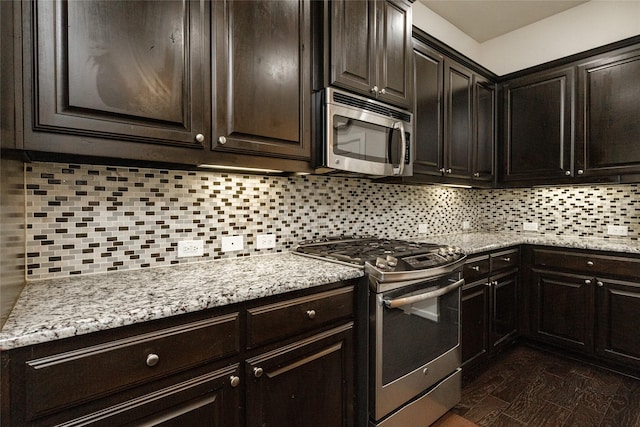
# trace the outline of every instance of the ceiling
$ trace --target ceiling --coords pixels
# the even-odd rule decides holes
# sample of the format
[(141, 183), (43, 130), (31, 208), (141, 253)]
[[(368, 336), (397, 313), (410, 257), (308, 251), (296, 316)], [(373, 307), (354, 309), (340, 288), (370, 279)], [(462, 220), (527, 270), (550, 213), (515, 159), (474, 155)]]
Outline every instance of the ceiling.
[(481, 43), (579, 5), (587, 2), (588, 0), (505, 0), (492, 1), (486, 0), (418, 0), (423, 4), (478, 42)]

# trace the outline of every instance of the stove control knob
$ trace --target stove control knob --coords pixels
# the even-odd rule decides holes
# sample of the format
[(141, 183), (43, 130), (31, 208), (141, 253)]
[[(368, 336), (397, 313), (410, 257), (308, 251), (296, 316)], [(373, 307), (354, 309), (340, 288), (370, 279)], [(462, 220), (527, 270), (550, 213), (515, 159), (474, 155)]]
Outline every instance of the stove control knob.
[(387, 254), (386, 260), (386, 264), (390, 267), (396, 267), (398, 263), (398, 259), (392, 256), (388, 255)]

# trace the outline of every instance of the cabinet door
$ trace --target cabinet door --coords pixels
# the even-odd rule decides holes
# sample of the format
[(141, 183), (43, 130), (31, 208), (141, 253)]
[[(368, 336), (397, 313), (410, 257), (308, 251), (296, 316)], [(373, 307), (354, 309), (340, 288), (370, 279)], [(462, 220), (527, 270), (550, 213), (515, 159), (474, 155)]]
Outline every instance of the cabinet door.
[(640, 323), (640, 283), (598, 278), (596, 294), (597, 310), (597, 331), (596, 352), (601, 357), (640, 369), (640, 335), (637, 328)]
[(488, 335), (489, 327), (489, 288), (487, 280), (483, 280), (465, 286), (462, 291), (461, 306), (461, 342), (462, 362), (463, 366), (467, 364), (475, 362), (487, 354), (489, 350), (489, 339)]
[(353, 322), (343, 326), (275, 350), (246, 361), (247, 387), (246, 391), (247, 407), (247, 427), (274, 426), (303, 427), (352, 426), (354, 413)]
[(414, 162), (414, 174), (426, 174), (440, 176), (443, 165), (443, 107), (444, 57), (439, 53), (431, 49), (421, 42), (414, 40), (414, 85), (415, 89), (414, 110), (414, 121), (415, 125), (414, 140), (415, 153)]
[[(91, 137), (108, 138), (89, 145), (83, 138), (75, 145), (64, 139), (59, 143), (43, 138), (28, 139), (24, 148), (43, 151), (138, 157), (134, 144), (117, 146), (108, 140), (122, 140), (196, 148), (202, 148), (210, 125), (209, 100), (205, 78), (208, 73), (208, 57), (204, 52), (208, 37), (208, 12), (202, 12), (209, 6), (200, 1), (129, 2), (125, 1), (69, 1), (59, 0), (34, 2), (34, 112), (25, 110), (26, 119), (33, 121), (33, 130)], [(121, 147), (127, 147), (132, 154), (121, 152)]]
[(593, 279), (585, 276), (559, 273), (553, 273), (542, 270), (533, 269), (532, 314), (533, 333), (537, 338), (562, 347), (587, 353), (593, 352), (593, 341), (594, 319)]
[(624, 54), (602, 59), (580, 66), (578, 73), (579, 91), (576, 132), (579, 151), (576, 157), (577, 167), (584, 172), (585, 176), (640, 172), (640, 91), (640, 49)]
[(400, 106), (411, 108), (411, 42), (412, 22), (410, 5), (400, 0), (383, 0), (377, 2), (378, 24), (377, 46), (379, 51), (377, 64), (378, 68), (378, 77), (379, 99)]
[(330, 50), (331, 55), (330, 84), (356, 91), (367, 96), (376, 96), (372, 89), (377, 83), (376, 67), (375, 22), (375, 1), (361, 0), (338, 0), (330, 2), (331, 10)]
[(505, 149), (504, 158), (504, 180), (509, 181), (546, 178), (558, 178), (572, 175), (572, 111), (574, 76), (575, 72), (573, 68), (569, 68), (536, 74), (508, 82), (504, 85), (504, 126)]
[(445, 117), (444, 152), (445, 158), (444, 163), (445, 175), (454, 177), (467, 178), (471, 177), (472, 141), (472, 126), (473, 72), (460, 65), (447, 59), (445, 63)]
[(214, 2), (216, 30), (215, 117), (216, 125), (212, 150), (236, 153), (298, 159), (310, 159), (311, 76), (310, 21), (310, 4), (308, 0), (258, 1), (227, 1)]
[(491, 304), (490, 311), (491, 315), (490, 332), (490, 336), (491, 348), (494, 349), (507, 343), (517, 335), (518, 320), (517, 316), (518, 298), (518, 271), (490, 277), (491, 297)]
[(473, 159), (472, 172), (473, 180), (492, 181), (494, 177), (494, 159), (495, 153), (494, 149), (496, 140), (496, 94), (495, 85), (480, 76), (474, 75), (473, 83), (474, 93), (474, 115), (473, 113), (474, 125), (472, 159)]

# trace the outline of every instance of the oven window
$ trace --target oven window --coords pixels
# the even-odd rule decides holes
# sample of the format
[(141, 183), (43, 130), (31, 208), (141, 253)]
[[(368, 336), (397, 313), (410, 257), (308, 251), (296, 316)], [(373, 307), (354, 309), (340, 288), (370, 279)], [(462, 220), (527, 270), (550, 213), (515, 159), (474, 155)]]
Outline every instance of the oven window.
[[(440, 356), (455, 347), (459, 342), (459, 312), (460, 288), (441, 296), (391, 309), (384, 307), (383, 312), (383, 326), (382, 339), (383, 351), (382, 374), (383, 384), (387, 384), (409, 373)], [(417, 295), (437, 289), (437, 287), (432, 287), (398, 295), (384, 295), (394, 299)]]
[(390, 163), (390, 160), (396, 163), (399, 157), (401, 147), (400, 132), (391, 128), (337, 115), (333, 115), (333, 128), (334, 154), (352, 158), (386, 164)]

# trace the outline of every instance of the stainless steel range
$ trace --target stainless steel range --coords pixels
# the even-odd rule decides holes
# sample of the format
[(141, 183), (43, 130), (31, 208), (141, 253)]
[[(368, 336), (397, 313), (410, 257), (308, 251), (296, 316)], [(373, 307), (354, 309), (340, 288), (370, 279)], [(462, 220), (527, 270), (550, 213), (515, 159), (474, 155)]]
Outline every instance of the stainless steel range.
[(294, 251), (299, 254), (340, 263), (361, 266), (366, 273), (361, 292), (362, 304), (361, 319), (369, 319), (368, 325), (360, 331), (358, 349), (366, 358), (360, 376), (368, 380), (358, 389), (368, 396), (368, 401), (360, 403), (360, 409), (368, 414), (368, 421), (358, 420), (359, 425), (390, 427), (426, 427), (459, 402), (461, 390), (460, 355), (460, 289), (464, 282), (462, 278), (462, 266), (466, 257), (462, 250), (456, 247), (389, 239), (345, 237), (302, 242)]

